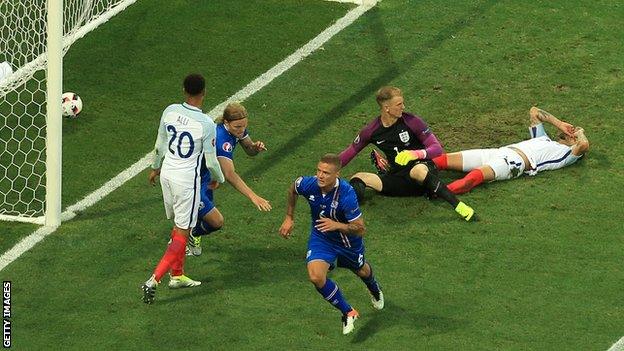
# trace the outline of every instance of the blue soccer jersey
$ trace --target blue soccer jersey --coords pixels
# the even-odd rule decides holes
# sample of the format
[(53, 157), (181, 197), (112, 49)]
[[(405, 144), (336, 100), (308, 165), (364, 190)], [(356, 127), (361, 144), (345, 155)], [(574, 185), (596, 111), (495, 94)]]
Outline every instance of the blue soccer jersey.
[(311, 239), (318, 239), (331, 242), (333, 244), (347, 248), (358, 248), (363, 246), (363, 240), (361, 236), (344, 234), (339, 231), (333, 231), (324, 233), (315, 228), (316, 221), (321, 218), (329, 218), (338, 222), (347, 223), (357, 219), (362, 216), (357, 200), (355, 192), (351, 185), (346, 181), (342, 179), (338, 179), (334, 188), (328, 193), (324, 195), (322, 193), (315, 176), (306, 176), (297, 178), (295, 185), (295, 191), (300, 195), (305, 197), (310, 205), (312, 222), (311, 225)]
[[(216, 143), (215, 145), (217, 157), (224, 157), (233, 160), (233, 156), (234, 150), (239, 140), (236, 137), (229, 133), (223, 124), (217, 124), (216, 129)], [(200, 171), (201, 179), (201, 200), (200, 205), (199, 218), (204, 218), (202, 217), (214, 208), (213, 191), (208, 187), (211, 181), (211, 176), (209, 171), (205, 165), (205, 162), (202, 162)], [(249, 136), (246, 129), (243, 138)]]
[[(216, 129), (216, 145), (215, 145), (217, 157), (224, 157), (233, 160), (233, 154), (239, 139), (233, 135), (229, 133), (223, 124), (217, 124)], [(202, 188), (206, 189), (211, 180), (210, 174), (207, 168), (202, 163), (202, 167), (200, 172), (201, 178)], [(246, 129), (242, 139), (248, 137), (248, 133)]]

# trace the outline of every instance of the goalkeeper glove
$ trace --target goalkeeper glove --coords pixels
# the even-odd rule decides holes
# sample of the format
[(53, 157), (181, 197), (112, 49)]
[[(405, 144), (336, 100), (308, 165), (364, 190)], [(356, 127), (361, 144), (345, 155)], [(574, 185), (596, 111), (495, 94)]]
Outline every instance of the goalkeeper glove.
[(370, 154), (370, 157), (373, 164), (376, 168), (378, 172), (378, 174), (385, 174), (388, 170), (388, 163), (386, 159), (376, 150), (372, 150)]
[(396, 155), (395, 160), (396, 163), (402, 166), (407, 165), (409, 162), (413, 160), (424, 159), (426, 158), (426, 151), (424, 150), (403, 150)]

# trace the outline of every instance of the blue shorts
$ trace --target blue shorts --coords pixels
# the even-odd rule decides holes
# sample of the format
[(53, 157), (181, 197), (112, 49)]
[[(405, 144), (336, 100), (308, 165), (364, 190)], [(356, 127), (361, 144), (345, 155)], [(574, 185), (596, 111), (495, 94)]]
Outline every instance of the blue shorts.
[(308, 250), (306, 256), (306, 263), (315, 260), (322, 260), (326, 262), (330, 265), (330, 270), (336, 267), (336, 266), (346, 268), (355, 271), (360, 270), (366, 261), (364, 255), (365, 249), (363, 244), (356, 247), (345, 247), (339, 244), (311, 235), (308, 244)]
[(199, 213), (198, 220), (200, 220), (215, 207), (213, 203), (213, 190), (206, 188), (202, 187), (201, 191), (201, 195), (199, 207)]

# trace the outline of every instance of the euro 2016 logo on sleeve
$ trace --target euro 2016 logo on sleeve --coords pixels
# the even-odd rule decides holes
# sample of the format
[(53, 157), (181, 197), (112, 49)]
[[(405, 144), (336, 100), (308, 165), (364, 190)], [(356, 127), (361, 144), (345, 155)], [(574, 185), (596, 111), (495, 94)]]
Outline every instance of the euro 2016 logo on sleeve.
[(227, 142), (224, 142), (222, 145), (222, 147), (223, 151), (228, 152), (228, 153), (232, 151), (232, 147), (231, 143)]
[(3, 281), (3, 308), (2, 312), (3, 318), (3, 348), (11, 348), (11, 286), (11, 281)]

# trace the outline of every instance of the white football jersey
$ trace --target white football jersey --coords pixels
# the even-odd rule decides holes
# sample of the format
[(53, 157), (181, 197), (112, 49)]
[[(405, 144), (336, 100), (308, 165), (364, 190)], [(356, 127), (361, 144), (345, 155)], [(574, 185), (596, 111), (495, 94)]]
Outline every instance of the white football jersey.
[(160, 167), (160, 157), (156, 156), (152, 165), (153, 168), (161, 168), (161, 176), (166, 178), (173, 182), (184, 186), (193, 187), (198, 184), (201, 161), (203, 153), (215, 153), (215, 146), (216, 124), (198, 108), (188, 104), (184, 103), (170, 105), (164, 110), (160, 122), (158, 136), (155, 147), (159, 150), (159, 154), (165, 157)]
[(542, 124), (531, 128), (531, 133), (532, 139), (509, 145), (506, 147), (513, 147), (519, 149), (527, 156), (533, 170), (525, 172), (531, 175), (541, 171), (558, 169), (569, 165), (579, 160), (582, 156), (576, 156), (572, 154), (571, 147), (552, 140), (546, 134)]

